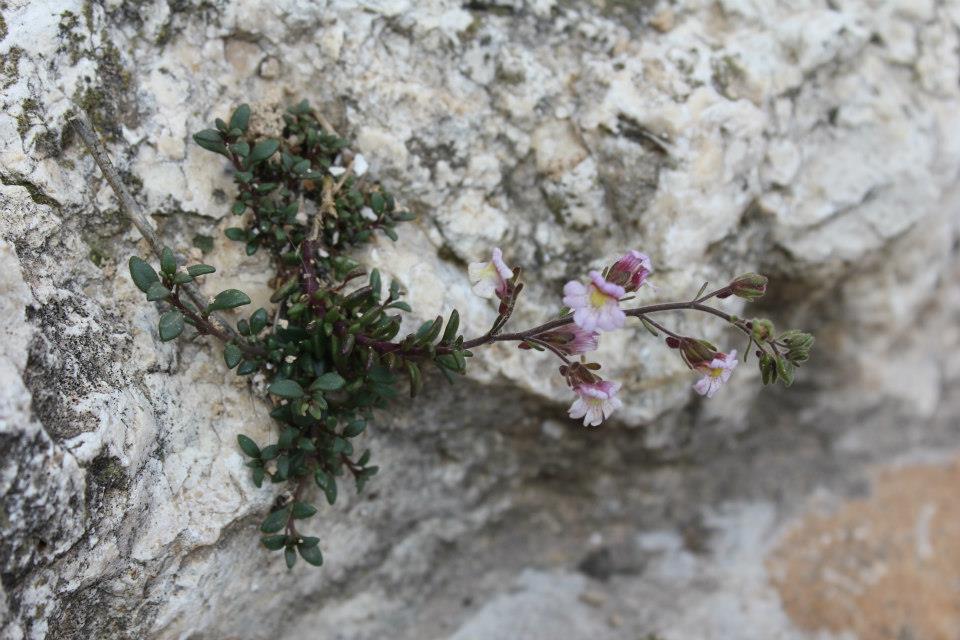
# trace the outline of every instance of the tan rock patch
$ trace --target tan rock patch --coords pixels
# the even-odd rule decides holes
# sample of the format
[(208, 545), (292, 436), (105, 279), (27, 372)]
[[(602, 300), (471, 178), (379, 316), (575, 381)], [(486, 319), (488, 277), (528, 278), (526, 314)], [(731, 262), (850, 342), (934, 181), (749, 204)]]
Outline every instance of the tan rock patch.
[(853, 632), (860, 640), (912, 639), (935, 640), (957, 640), (960, 636), (960, 457), (945, 465), (915, 465), (884, 469), (875, 474), (870, 497), (846, 502), (826, 514), (810, 515), (797, 524), (766, 560), (769, 572), (792, 622), (805, 631)]

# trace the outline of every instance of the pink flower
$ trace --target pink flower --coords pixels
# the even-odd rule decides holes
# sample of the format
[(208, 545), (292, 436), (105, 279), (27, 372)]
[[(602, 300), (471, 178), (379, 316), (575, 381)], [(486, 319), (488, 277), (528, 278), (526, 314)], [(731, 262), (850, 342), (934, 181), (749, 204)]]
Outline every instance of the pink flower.
[(476, 262), (468, 265), (469, 280), (474, 284), (472, 291), (480, 297), (491, 298), (495, 295), (502, 298), (507, 291), (509, 279), (513, 278), (514, 273), (503, 261), (501, 248), (493, 248), (490, 262)]
[(574, 324), (570, 324), (560, 328), (545, 332), (536, 336), (537, 339), (551, 344), (566, 355), (579, 355), (594, 351), (598, 348), (599, 333), (595, 331), (588, 331)]
[(723, 384), (727, 382), (738, 364), (737, 355), (737, 350), (733, 349), (729, 354), (717, 353), (715, 357), (710, 363), (702, 365), (696, 368), (706, 374), (693, 386), (697, 393), (711, 398)]
[(571, 418), (575, 419), (584, 418), (583, 426), (596, 426), (611, 415), (614, 411), (622, 406), (622, 401), (616, 396), (621, 384), (609, 381), (600, 380), (596, 382), (579, 384), (574, 389), (578, 396), (571, 406), (568, 413)]
[(623, 326), (626, 319), (624, 312), (619, 307), (619, 299), (625, 295), (625, 289), (621, 286), (608, 282), (598, 271), (589, 271), (591, 282), (585, 285), (577, 281), (570, 281), (564, 287), (563, 303), (574, 311), (574, 323), (589, 332), (595, 329), (614, 330)]
[(631, 250), (613, 265), (607, 275), (608, 281), (624, 287), (627, 292), (635, 291), (645, 284), (647, 279), (652, 272), (652, 263), (647, 255), (637, 251)]

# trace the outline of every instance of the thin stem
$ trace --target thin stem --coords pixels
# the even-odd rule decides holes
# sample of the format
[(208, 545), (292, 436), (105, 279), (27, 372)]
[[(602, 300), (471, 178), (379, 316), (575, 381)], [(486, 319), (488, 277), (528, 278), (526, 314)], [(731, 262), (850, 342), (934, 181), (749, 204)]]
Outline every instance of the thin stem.
[(680, 338), (680, 336), (674, 332), (668, 329), (661, 324), (644, 315), (640, 316), (640, 318), (662, 332), (666, 334), (675, 338)]
[(211, 335), (226, 343), (232, 342), (248, 356), (259, 358), (268, 355), (265, 349), (247, 344), (239, 339), (235, 339), (220, 328), (184, 303), (179, 296), (179, 292), (173, 292), (167, 301), (192, 321), (196, 329), (202, 334)]
[[(80, 112), (68, 122), (81, 138), (88, 152), (92, 156), (117, 198), (121, 212), (129, 219), (146, 241), (157, 258), (161, 257), (163, 245), (154, 232), (140, 205), (136, 202), (125, 186), (118, 172), (85, 116)], [(207, 299), (193, 282), (182, 285), (185, 292), (198, 308), (205, 308)], [(225, 333), (231, 338), (237, 335), (226, 320), (217, 314), (213, 315)], [(181, 256), (177, 256), (179, 262), (184, 262)]]
[[(638, 317), (653, 313), (680, 310), (695, 310), (716, 316), (732, 324), (745, 333), (750, 334), (749, 330), (739, 322), (734, 322), (733, 316), (714, 308), (695, 301), (685, 302), (664, 303), (644, 306), (624, 311), (627, 316)], [(485, 336), (464, 342), (463, 347), (469, 349), (494, 342), (509, 341), (522, 341), (541, 333), (571, 324), (574, 316), (568, 315), (520, 332), (506, 333), (490, 336)]]
[(547, 342), (534, 337), (526, 339), (526, 342), (537, 344), (547, 349), (557, 355), (565, 364), (571, 364), (570, 361), (563, 352), (553, 345)]

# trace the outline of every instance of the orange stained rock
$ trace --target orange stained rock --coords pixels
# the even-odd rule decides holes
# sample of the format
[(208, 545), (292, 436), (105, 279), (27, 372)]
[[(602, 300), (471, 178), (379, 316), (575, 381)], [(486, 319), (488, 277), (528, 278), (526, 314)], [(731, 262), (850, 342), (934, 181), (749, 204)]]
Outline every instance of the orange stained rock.
[(883, 468), (874, 475), (870, 496), (837, 505), (830, 513), (807, 515), (792, 527), (767, 558), (767, 567), (789, 617), (798, 628), (807, 631), (851, 632), (860, 640), (960, 640), (960, 456), (943, 465), (923, 464)]

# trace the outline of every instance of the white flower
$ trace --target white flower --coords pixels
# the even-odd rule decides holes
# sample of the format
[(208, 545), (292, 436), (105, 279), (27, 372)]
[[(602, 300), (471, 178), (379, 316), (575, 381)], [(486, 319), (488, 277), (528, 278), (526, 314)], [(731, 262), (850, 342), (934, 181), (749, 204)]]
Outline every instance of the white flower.
[(474, 285), (472, 290), (477, 295), (484, 298), (501, 297), (506, 293), (508, 280), (514, 277), (514, 272), (504, 263), (501, 248), (493, 248), (490, 262), (476, 262), (468, 265), (468, 273), (470, 281)]
[(568, 415), (574, 419), (584, 418), (583, 426), (598, 426), (616, 410), (622, 406), (622, 402), (616, 395), (621, 385), (615, 382), (601, 380), (594, 383), (585, 383), (577, 385), (574, 390), (578, 396), (569, 409)]
[(727, 382), (738, 364), (737, 355), (737, 350), (735, 349), (728, 354), (718, 353), (712, 361), (708, 364), (697, 368), (705, 374), (693, 387), (699, 394), (712, 398), (722, 385)]
[(583, 329), (590, 331), (597, 329), (606, 330), (613, 330), (623, 327), (626, 319), (625, 313), (619, 307), (619, 301), (625, 294), (625, 288), (609, 282), (597, 271), (589, 271), (591, 282), (586, 285), (578, 281), (570, 281), (564, 287), (563, 303), (574, 311), (574, 322)]

